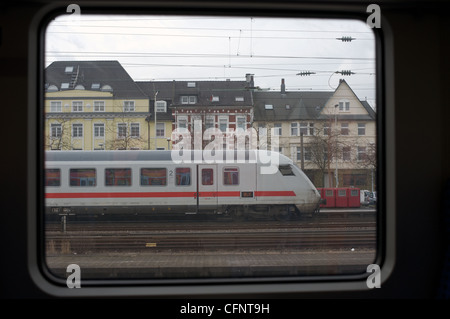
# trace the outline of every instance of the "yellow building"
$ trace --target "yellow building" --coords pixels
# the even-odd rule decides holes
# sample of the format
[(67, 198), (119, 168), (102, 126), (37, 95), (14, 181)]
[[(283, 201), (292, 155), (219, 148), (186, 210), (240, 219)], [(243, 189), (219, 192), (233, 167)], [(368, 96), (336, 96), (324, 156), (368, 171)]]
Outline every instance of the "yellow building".
[[(46, 68), (45, 117), (45, 150), (100, 150), (135, 149), (166, 149), (171, 146), (168, 140), (171, 136), (172, 124), (171, 117), (159, 116), (158, 123), (154, 121), (155, 114), (154, 109), (150, 105), (150, 99), (137, 85), (117, 61), (62, 61), (53, 63)], [(165, 112), (161, 108), (158, 112)]]

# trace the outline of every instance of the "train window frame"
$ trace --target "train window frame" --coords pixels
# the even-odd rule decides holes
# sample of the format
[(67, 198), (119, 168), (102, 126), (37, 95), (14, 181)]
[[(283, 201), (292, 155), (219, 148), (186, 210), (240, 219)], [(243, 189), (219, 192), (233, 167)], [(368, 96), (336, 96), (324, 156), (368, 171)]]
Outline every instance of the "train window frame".
[[(61, 187), (61, 169), (59, 168), (46, 168), (44, 173), (45, 177), (45, 187)], [(58, 171), (58, 185), (48, 185), (47, 182), (48, 178), (47, 177), (47, 172), (51, 170), (54, 171)]]
[(296, 176), (293, 169), (292, 165), (288, 164), (280, 164), (278, 167), (278, 169), (282, 176)]
[[(168, 183), (167, 172), (168, 174), (168, 169), (164, 167), (140, 167), (139, 170), (139, 174), (140, 186), (145, 187), (167, 187)], [(165, 171), (164, 180), (165, 183), (163, 184), (142, 184), (142, 176), (143, 178), (142, 170), (145, 170), (143, 169), (156, 170), (163, 170)]]
[[(68, 171), (69, 177), (68, 181), (69, 183), (69, 187), (73, 187), (77, 188), (82, 187), (87, 187), (91, 188), (97, 187), (98, 183), (97, 181), (98, 177), (97, 170), (96, 168), (89, 168), (91, 167), (81, 168), (77, 167), (75, 168), (70, 168)], [(94, 171), (94, 177), (95, 181), (94, 185), (72, 185), (72, 180), (71, 173), (75, 170), (87, 170)]]
[[(125, 187), (132, 186), (133, 184), (133, 172), (132, 168), (122, 167), (118, 168), (114, 167), (108, 167), (104, 169), (104, 186), (107, 187)], [(129, 184), (122, 185), (116, 184), (108, 184), (107, 181), (107, 171), (109, 170), (128, 170), (130, 174), (129, 177)]]
[[(235, 166), (227, 166), (223, 167), (223, 171), (222, 178), (223, 176), (222, 182), (223, 186), (236, 186), (240, 185), (240, 171), (239, 167)], [(225, 174), (228, 173), (232, 173), (231, 177), (231, 179), (232, 183), (226, 183), (227, 179), (225, 178)], [(233, 172), (237, 174), (237, 183), (234, 183), (233, 176), (234, 176)], [(236, 171), (234, 171), (226, 172), (227, 169), (236, 169)]]
[[(188, 187), (192, 185), (192, 171), (191, 167), (176, 167), (175, 170), (175, 174), (174, 185), (177, 187)], [(189, 171), (189, 184), (178, 184), (177, 182), (178, 170), (181, 169), (188, 169)], [(181, 182), (181, 179), (180, 180)]]
[[(201, 168), (201, 185), (204, 186), (211, 186), (215, 185), (214, 176), (214, 169), (212, 168)], [(209, 178), (209, 182), (207, 183), (204, 182), (204, 172), (211, 172)]]
[[(361, 290), (367, 288), (360, 284), (355, 285), (349, 284), (345, 276), (341, 278), (337, 278), (337, 280), (332, 280), (331, 285), (329, 281), (325, 283), (321, 282), (320, 278), (312, 278), (312, 284), (307, 284), (301, 285), (305, 282), (299, 279), (293, 287), (288, 288), (284, 286), (286, 290), (293, 291), (310, 291), (315, 289), (312, 287), (318, 287), (319, 290), (324, 290), (343, 289), (342, 280), (349, 290), (354, 289)], [(261, 285), (250, 285), (252, 284), (241, 285), (233, 285), (233, 287), (220, 285), (218, 288), (211, 288), (211, 292), (222, 293), (227, 293), (239, 291), (244, 292), (257, 292), (261, 291)], [(136, 287), (132, 287), (129, 292), (133, 291), (134, 292), (138, 291), (138, 294), (151, 295), (160, 295), (161, 292), (157, 289), (153, 289), (148, 287), (144, 287), (143, 289), (136, 289)], [(41, 24), (43, 20), (47, 19), (50, 11), (47, 7), (42, 14), (41, 12), (38, 19), (39, 21), (34, 23), (40, 26), (40, 36), (42, 36), (42, 28)], [(279, 284), (271, 285), (266, 286), (265, 291), (276, 291), (280, 288), (283, 283)], [(350, 10), (353, 13), (349, 15), (345, 14), (337, 14), (337, 16), (347, 17), (349, 16), (362, 18), (360, 13), (354, 12)], [(108, 295), (116, 295), (118, 294), (107, 289), (100, 288), (96, 290), (97, 294), (100, 291), (104, 292)], [(383, 187), (386, 184), (382, 183), (378, 183), (379, 187), (377, 190), (379, 193), (381, 199), (385, 190)], [(328, 16), (329, 12), (319, 10), (319, 13), (315, 12), (310, 14), (314, 16), (318, 15), (321, 16)], [(382, 127), (385, 123), (381, 115), (377, 122), (377, 128)], [(38, 126), (34, 122), (35, 118), (33, 117), (37, 112), (32, 110), (30, 117), (33, 123), (32, 128)], [(383, 177), (384, 179), (384, 174), (383, 170), (384, 168), (383, 166), (377, 174), (377, 179), (379, 180)], [(39, 72), (38, 68), (42, 66), (42, 60), (38, 67), (31, 66), (32, 71), (36, 72), (37, 75)], [(36, 152), (36, 156), (35, 154), (34, 157), (39, 157), (38, 153), (41, 154), (40, 158), (42, 161), (42, 153), (38, 150), (34, 149), (30, 146), (33, 151), (32, 153)], [(383, 137), (384, 130), (377, 133), (377, 141), (381, 140)], [(384, 97), (381, 90), (377, 88), (377, 101), (379, 97)], [(64, 287), (67, 290), (64, 292), (61, 290), (56, 293), (58, 295), (68, 295), (68, 290)], [(202, 294), (202, 292), (195, 288), (191, 287), (190, 291), (195, 291), (194, 294)], [(46, 291), (51, 291), (55, 286), (51, 285), (50, 289), (48, 285), (44, 284)], [(379, 152), (378, 159), (383, 159), (386, 153), (382, 152)], [(285, 15), (288, 12), (278, 9), (273, 14), (281, 14), (283, 11)], [(79, 289), (77, 294), (84, 295), (88, 292)], [(37, 103), (30, 98), (30, 108)], [(393, 135), (392, 124), (391, 122), (389, 128), (389, 133)], [(36, 91), (32, 96), (41, 96), (41, 92)], [(377, 142), (377, 147), (382, 147), (384, 151), (386, 147), (385, 145), (381, 145)], [(289, 14), (293, 15), (297, 14), (301, 16), (300, 12), (296, 11)], [(384, 77), (387, 74), (386, 69), (382, 68)], [(30, 196), (36, 200), (34, 201), (38, 201), (41, 199), (39, 197), (35, 198), (31, 194)], [(360, 276), (361, 282), (365, 282), (364, 280), (366, 276)], [(381, 66), (378, 64), (378, 54), (377, 57), (377, 72)], [(107, 287), (110, 287), (110, 283), (105, 283), (101, 283)], [(47, 272), (46, 276), (47, 278), (52, 277)], [(176, 292), (172, 291), (168, 294), (177, 294)], [(59, 282), (60, 287), (65, 285), (61, 282)], [(36, 40), (35, 46), (38, 48), (39, 46)], [(377, 51), (379, 54), (381, 49), (377, 47)], [(33, 277), (34, 279), (37, 273), (33, 272)], [(381, 39), (376, 37), (376, 41), (381, 41)], [(36, 48), (36, 52), (40, 52), (41, 55), (43, 53), (37, 49)], [(389, 204), (392, 209), (392, 200)], [(355, 278), (350, 276), (347, 279), (353, 279)], [(250, 14), (249, 10), (243, 12)], [(393, 171), (393, 167), (390, 166), (389, 169)], [(166, 187), (167, 185), (167, 173), (166, 175)], [(34, 211), (32, 207), (28, 211)], [(377, 245), (377, 253), (380, 249)], [(377, 83), (379, 84), (380, 79), (377, 79)], [(308, 278), (307, 281), (311, 281), (311, 278)], [(392, 143), (388, 145), (392, 148)], [(38, 189), (40, 184), (36, 184)], [(54, 278), (52, 278), (52, 283), (54, 283)], [(36, 101), (41, 101), (43, 100), (36, 99)], [(383, 112), (378, 114), (380, 114), (384, 116)], [(390, 180), (394, 179), (393, 175)], [(56, 7), (52, 6), (52, 10)], [(389, 84), (391, 85), (394, 83), (390, 82)], [(175, 287), (175, 289), (179, 289), (179, 287)], [(390, 111), (391, 116), (393, 111)], [(28, 159), (33, 158), (33, 155)], [(178, 11), (174, 9), (171, 9), (176, 11), (177, 13)], [(31, 167), (34, 166), (30, 163)], [(189, 7), (189, 4), (185, 5)], [(70, 177), (69, 179), (69, 185), (70, 183)], [(239, 290), (243, 288), (245, 290)], [(36, 178), (39, 180), (41, 178)], [(380, 232), (382, 231), (380, 228)], [(35, 57), (31, 58), (34, 59)]]

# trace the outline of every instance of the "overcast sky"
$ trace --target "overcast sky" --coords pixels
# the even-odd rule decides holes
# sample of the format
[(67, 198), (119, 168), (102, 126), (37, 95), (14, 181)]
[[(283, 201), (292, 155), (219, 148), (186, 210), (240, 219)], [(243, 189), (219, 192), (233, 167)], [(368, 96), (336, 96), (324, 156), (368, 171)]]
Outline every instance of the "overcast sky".
[[(50, 23), (46, 32), (46, 66), (54, 61), (71, 60), (118, 60), (135, 81), (152, 80), (244, 80), (247, 73), (254, 74), (255, 85), (263, 89), (280, 90), (281, 78), (285, 79), (287, 91), (309, 90), (328, 91), (336, 89), (340, 78), (344, 78), (361, 100), (367, 99), (373, 107), (375, 103), (375, 43), (372, 31), (363, 21), (346, 20), (293, 19), (237, 18), (161, 16), (98, 16), (88, 15), (83, 13), (79, 15), (62, 14)], [(350, 70), (356, 74), (345, 76), (334, 73), (343, 70)], [(352, 42), (344, 42), (335, 38), (353, 37)], [(315, 72), (309, 76), (296, 75), (304, 71)]]

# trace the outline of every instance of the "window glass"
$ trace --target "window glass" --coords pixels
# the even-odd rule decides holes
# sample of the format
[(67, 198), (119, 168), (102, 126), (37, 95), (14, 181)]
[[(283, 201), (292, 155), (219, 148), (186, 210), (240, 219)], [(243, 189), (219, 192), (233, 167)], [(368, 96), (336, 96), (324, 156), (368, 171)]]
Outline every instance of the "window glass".
[(191, 185), (191, 169), (189, 168), (176, 168), (176, 185), (181, 186), (187, 185)]
[(85, 168), (81, 169), (70, 169), (70, 186), (87, 186), (91, 187), (96, 186), (96, 170), (93, 168)]
[(213, 169), (202, 169), (202, 185), (213, 185), (214, 183), (213, 173)]
[(131, 184), (131, 169), (129, 168), (114, 168), (109, 169), (105, 169), (105, 185), (108, 186), (130, 186)]
[(239, 172), (238, 168), (224, 168), (224, 185), (238, 185), (239, 183)]
[(165, 186), (167, 183), (167, 169), (165, 168), (142, 168), (141, 171), (141, 185), (146, 186)]
[(279, 165), (279, 170), (283, 176), (296, 175), (293, 172), (292, 167), (289, 165)]
[(61, 185), (61, 181), (60, 180), (61, 176), (60, 169), (45, 169), (45, 186), (59, 186)]

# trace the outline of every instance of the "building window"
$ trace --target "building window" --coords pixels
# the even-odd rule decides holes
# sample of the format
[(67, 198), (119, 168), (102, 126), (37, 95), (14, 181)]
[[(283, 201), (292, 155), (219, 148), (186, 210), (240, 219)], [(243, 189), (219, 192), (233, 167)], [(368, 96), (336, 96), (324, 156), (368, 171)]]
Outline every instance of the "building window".
[(298, 136), (298, 123), (291, 123), (291, 136)]
[(105, 110), (105, 102), (103, 101), (94, 101), (94, 112), (104, 112)]
[(72, 104), (72, 111), (75, 112), (82, 112), (83, 110), (83, 102), (81, 101), (73, 101)]
[(351, 147), (343, 147), (343, 161), (350, 161), (351, 159)]
[(134, 112), (135, 110), (135, 101), (124, 101), (123, 107), (123, 111), (126, 112)]
[(118, 134), (118, 138), (125, 138), (127, 135), (127, 124), (125, 123), (119, 123), (118, 126), (118, 131), (117, 129)]
[(282, 134), (282, 124), (280, 123), (275, 123), (274, 126), (274, 136), (281, 136)]
[(362, 161), (366, 159), (366, 147), (358, 146), (357, 151), (358, 152), (357, 155), (357, 159), (358, 161)]
[(105, 128), (103, 123), (95, 123), (94, 126), (94, 136), (97, 137), (104, 137)]
[(300, 134), (307, 135), (314, 135), (314, 123), (310, 122), (312, 123), (300, 123)]
[(307, 123), (300, 123), (300, 134), (307, 135), (308, 132), (308, 128)]
[(60, 138), (62, 134), (62, 128), (61, 124), (51, 124), (51, 137), (54, 138)]
[(187, 117), (178, 117), (178, 129), (185, 130), (187, 130)]
[(235, 97), (235, 101), (239, 102), (243, 102), (244, 101), (244, 97), (240, 96), (236, 96), (238, 97)]
[(366, 133), (366, 127), (365, 123), (358, 123), (358, 135), (365, 135)]
[(215, 127), (215, 123), (214, 118), (213, 116), (208, 116), (207, 118), (206, 116), (205, 123), (205, 129), (213, 128)]
[(197, 97), (195, 96), (181, 96), (180, 101), (181, 99), (181, 104), (193, 104), (197, 103)]
[(156, 136), (159, 137), (164, 137), (165, 135), (165, 123), (157, 123), (156, 126)]
[(237, 130), (246, 130), (246, 118), (242, 116), (238, 117), (237, 116), (236, 122), (236, 126)]
[(345, 111), (346, 112), (350, 111), (350, 102), (348, 101), (340, 101), (339, 104), (339, 111), (341, 112)]
[(165, 113), (167, 110), (167, 102), (165, 101), (156, 101), (156, 112), (160, 112)]
[(211, 101), (214, 102), (218, 102), (220, 100), (219, 96), (211, 96)]
[(349, 124), (347, 123), (341, 123), (341, 135), (349, 135)]
[(73, 124), (72, 127), (72, 136), (75, 137), (82, 137), (83, 135), (83, 124)]
[(258, 130), (259, 136), (265, 136), (267, 135), (267, 131), (266, 124), (264, 123), (259, 123), (258, 126)]
[[(305, 147), (303, 148), (304, 150), (303, 154), (304, 158), (304, 161), (311, 161), (311, 147)], [(296, 150), (296, 155), (297, 161), (301, 161), (302, 152), (301, 151), (301, 147), (297, 147)]]
[(50, 104), (50, 112), (62, 112), (62, 102), (60, 101), (51, 101)]
[(220, 117), (222, 118), (219, 118), (219, 128), (221, 132), (226, 132), (226, 131), (228, 127), (228, 118), (224, 117)]
[(314, 130), (314, 123), (309, 123), (309, 135), (313, 136), (315, 131)]
[(139, 123), (131, 123), (130, 130), (130, 136), (134, 138), (139, 138), (140, 136), (140, 127)]

